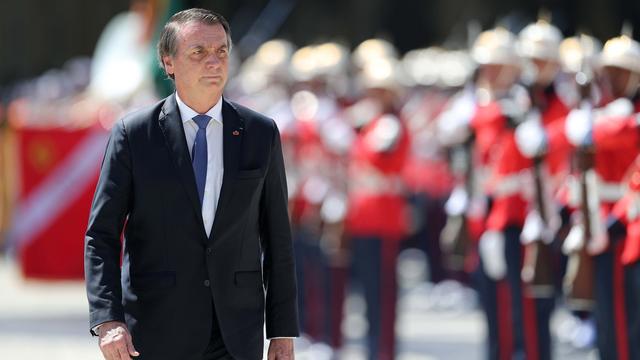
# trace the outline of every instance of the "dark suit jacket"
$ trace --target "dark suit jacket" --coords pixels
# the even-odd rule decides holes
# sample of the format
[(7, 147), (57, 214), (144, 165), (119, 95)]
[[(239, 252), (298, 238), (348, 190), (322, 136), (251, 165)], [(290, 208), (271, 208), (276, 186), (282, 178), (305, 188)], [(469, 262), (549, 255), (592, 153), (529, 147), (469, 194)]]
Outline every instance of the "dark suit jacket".
[[(261, 359), (263, 351), (265, 316), (267, 337), (293, 337), (298, 335), (294, 264), (287, 208), (287, 189), (279, 134), (274, 121), (234, 103), (223, 101), (223, 121), (224, 175), (220, 197), (210, 238), (205, 233), (193, 171), (175, 95), (171, 95), (157, 104), (128, 115), (114, 125), (107, 148), (93, 202), (85, 242), (85, 272), (90, 311), (90, 327), (112, 320), (126, 321), (141, 359), (160, 360), (200, 360), (210, 340), (215, 310), (227, 351), (238, 359)], [(123, 227), (125, 239), (122, 247), (120, 239)]]

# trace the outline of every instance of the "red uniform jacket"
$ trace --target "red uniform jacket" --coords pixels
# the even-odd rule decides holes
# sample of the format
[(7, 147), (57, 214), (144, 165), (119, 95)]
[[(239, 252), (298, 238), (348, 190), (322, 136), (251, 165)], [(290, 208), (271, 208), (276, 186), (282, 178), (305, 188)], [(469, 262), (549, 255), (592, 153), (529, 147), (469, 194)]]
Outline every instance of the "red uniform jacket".
[[(408, 228), (408, 212), (401, 175), (410, 149), (409, 137), (404, 124), (395, 115), (385, 114), (371, 121), (361, 132), (353, 145), (349, 170), (349, 211), (347, 217), (347, 224), (350, 234), (356, 236), (376, 236), (384, 239), (399, 240), (406, 235)], [(392, 145), (379, 147), (380, 136), (384, 137), (389, 125), (399, 127), (396, 138), (392, 140)]]
[(531, 167), (531, 160), (524, 157), (518, 149), (515, 141), (514, 128), (509, 125), (507, 119), (502, 113), (500, 106), (496, 101), (484, 106), (479, 106), (471, 122), (471, 126), (474, 130), (476, 137), (476, 149), (480, 162), (488, 165), (490, 169), (488, 191), (493, 199), (493, 205), (488, 216), (486, 225), (488, 230), (503, 230), (509, 225), (522, 226), (526, 215), (527, 203), (522, 193), (521, 172)]

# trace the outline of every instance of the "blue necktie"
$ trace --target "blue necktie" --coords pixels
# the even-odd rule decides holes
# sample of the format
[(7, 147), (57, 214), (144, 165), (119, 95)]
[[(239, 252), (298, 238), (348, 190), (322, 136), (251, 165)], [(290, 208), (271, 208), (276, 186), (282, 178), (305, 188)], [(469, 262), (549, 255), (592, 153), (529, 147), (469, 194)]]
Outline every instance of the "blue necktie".
[(207, 115), (196, 115), (193, 119), (198, 126), (198, 129), (192, 151), (192, 164), (194, 171), (197, 188), (199, 196), (200, 202), (202, 205), (204, 194), (204, 190), (206, 181), (207, 171), (208, 156), (206, 132), (206, 128), (211, 118)]

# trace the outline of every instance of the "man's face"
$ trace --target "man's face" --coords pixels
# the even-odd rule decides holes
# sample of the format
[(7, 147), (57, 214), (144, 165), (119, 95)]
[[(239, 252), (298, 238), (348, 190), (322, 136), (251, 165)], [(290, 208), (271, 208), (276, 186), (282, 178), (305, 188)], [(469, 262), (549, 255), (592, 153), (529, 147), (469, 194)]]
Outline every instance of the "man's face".
[(536, 73), (535, 83), (543, 86), (547, 86), (553, 82), (560, 68), (558, 62), (554, 61), (534, 58), (530, 60), (535, 67)]
[(488, 64), (480, 66), (479, 81), (487, 84), (496, 89), (507, 89), (514, 85), (517, 81), (520, 73), (519, 68), (513, 65), (499, 64)]
[(186, 97), (193, 96), (201, 96), (205, 94), (222, 94), (228, 75), (228, 63), (229, 51), (226, 32), (221, 24), (209, 25), (197, 22), (190, 22), (185, 24), (180, 28), (177, 38), (177, 50), (175, 56), (165, 56), (163, 59), (167, 73), (173, 74), (177, 90)]
[(632, 96), (638, 86), (638, 76), (628, 70), (611, 66), (606, 66), (603, 70), (604, 83), (611, 95), (615, 98)]

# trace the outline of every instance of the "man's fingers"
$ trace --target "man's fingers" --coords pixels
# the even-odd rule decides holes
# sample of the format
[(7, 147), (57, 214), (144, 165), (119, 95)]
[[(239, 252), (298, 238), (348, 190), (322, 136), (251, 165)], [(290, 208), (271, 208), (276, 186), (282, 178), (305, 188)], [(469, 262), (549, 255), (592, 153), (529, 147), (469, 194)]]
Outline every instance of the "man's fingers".
[(286, 339), (275, 339), (271, 340), (268, 353), (268, 360), (294, 360), (293, 349), (293, 344), (292, 340)]
[(106, 355), (105, 359), (108, 360), (121, 360), (121, 359), (116, 347), (110, 346), (105, 349), (104, 354)]
[(119, 353), (118, 355), (117, 348), (112, 344), (105, 344), (100, 346), (100, 348), (102, 352), (105, 359), (106, 360), (120, 360)]
[(99, 330), (100, 334), (100, 348), (106, 360), (131, 360), (131, 356), (140, 356), (133, 346), (131, 337), (126, 328), (126, 325), (116, 322), (108, 322), (101, 326)]
[(119, 334), (110, 339), (106, 339), (101, 346), (101, 350), (102, 350), (106, 360), (129, 360), (131, 359), (129, 355), (127, 345), (126, 338), (123, 334)]
[(105, 360), (112, 360), (113, 358), (113, 357), (108, 349), (103, 349), (105, 348), (100, 347), (100, 349)]
[(126, 338), (127, 352), (128, 350), (129, 355), (136, 357), (140, 355), (138, 351), (134, 348), (134, 346), (132, 342), (132, 339), (130, 335), (127, 335)]
[(120, 342), (117, 347), (118, 357), (119, 360), (131, 360), (131, 358), (129, 355), (126, 344), (125, 342)]

